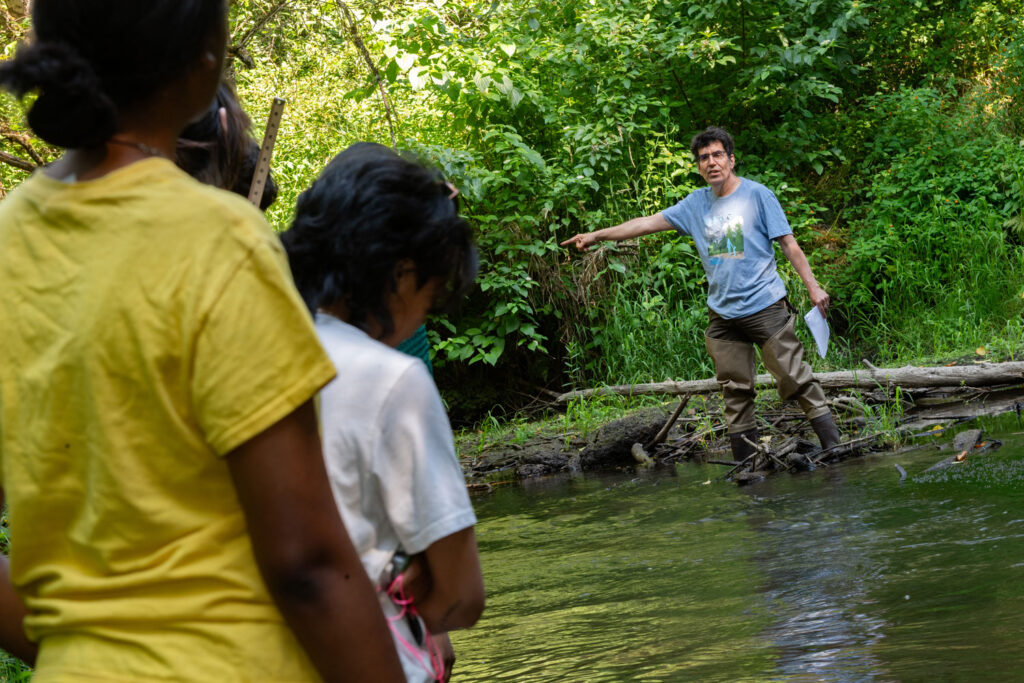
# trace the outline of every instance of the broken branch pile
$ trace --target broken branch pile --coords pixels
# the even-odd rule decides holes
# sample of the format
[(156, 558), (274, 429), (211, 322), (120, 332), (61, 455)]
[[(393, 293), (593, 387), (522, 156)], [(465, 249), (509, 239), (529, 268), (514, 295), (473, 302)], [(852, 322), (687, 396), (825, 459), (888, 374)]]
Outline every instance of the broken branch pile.
[[(671, 417), (665, 409), (651, 408), (603, 425), (584, 439), (570, 434), (538, 436), (524, 443), (495, 444), (468, 460), (466, 470), (473, 485), (487, 487), (483, 482), (499, 480), (506, 482), (559, 472), (573, 473), (689, 461), (709, 463), (726, 467), (722, 475), (741, 484), (779, 472), (825, 467), (869, 450), (884, 450), (896, 443), (924, 435), (933, 435), (980, 416), (1024, 410), (1024, 363), (982, 364), (968, 366), (884, 369), (869, 367), (865, 372), (825, 373), (816, 375), (830, 391), (831, 404), (845, 441), (829, 449), (821, 450), (803, 414), (790, 404), (776, 410), (759, 410), (761, 437), (756, 453), (742, 462), (733, 462), (716, 398), (710, 396), (703, 409), (685, 408), (692, 394), (718, 392), (718, 383), (712, 380), (629, 386), (631, 393), (659, 393), (652, 390), (635, 390), (639, 387), (659, 387), (671, 389), (660, 393), (686, 393)], [(600, 393), (630, 393), (612, 387), (564, 394), (555, 401)], [(763, 384), (771, 384), (766, 376), (758, 379)], [(849, 391), (834, 391), (844, 385)]]

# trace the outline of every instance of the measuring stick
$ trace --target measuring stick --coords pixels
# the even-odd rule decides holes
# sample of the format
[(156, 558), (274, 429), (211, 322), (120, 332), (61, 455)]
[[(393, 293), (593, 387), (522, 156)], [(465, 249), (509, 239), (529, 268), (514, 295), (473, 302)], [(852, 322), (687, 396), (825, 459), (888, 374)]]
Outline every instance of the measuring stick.
[(283, 98), (275, 97), (273, 101), (264, 137), (248, 195), (248, 200), (255, 206), (259, 208), (266, 182), (270, 169), (270, 164), (277, 135), (286, 102)]

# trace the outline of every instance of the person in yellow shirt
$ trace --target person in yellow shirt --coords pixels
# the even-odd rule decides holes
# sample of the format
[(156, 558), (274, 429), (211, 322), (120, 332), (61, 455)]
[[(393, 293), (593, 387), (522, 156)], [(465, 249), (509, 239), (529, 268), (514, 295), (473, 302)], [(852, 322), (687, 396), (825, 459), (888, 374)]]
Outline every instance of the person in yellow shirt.
[(11, 560), (0, 559), (0, 647), (36, 664), (36, 681), (101, 680), (293, 681), (314, 680), (399, 681), (403, 677), (374, 592), (337, 512), (325, 474), (312, 396), (335, 375), (290, 280), (281, 246), (258, 212), (243, 199), (192, 180), (172, 163), (177, 135), (212, 102), (222, 69), (227, 11), (225, 0), (34, 0), (34, 41), (0, 67), (0, 84), (18, 94), (39, 93), (27, 117), (36, 134), (68, 152), (26, 181), (0, 205), (0, 330), (0, 501), (9, 504)]

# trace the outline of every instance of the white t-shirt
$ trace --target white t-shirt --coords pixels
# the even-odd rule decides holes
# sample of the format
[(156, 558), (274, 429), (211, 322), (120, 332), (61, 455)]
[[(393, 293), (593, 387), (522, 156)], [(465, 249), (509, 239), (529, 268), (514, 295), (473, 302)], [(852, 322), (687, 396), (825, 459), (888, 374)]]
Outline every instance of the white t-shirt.
[[(437, 541), (474, 525), (476, 520), (455, 449), (450, 425), (438, 391), (423, 362), (370, 338), (362, 331), (330, 315), (319, 312), (314, 323), (321, 342), (337, 369), (337, 377), (321, 391), (320, 415), (325, 460), (335, 500), (354, 545), (372, 582), (380, 586), (385, 569), (398, 548), (413, 556)], [(409, 681), (431, 680), (404, 645), (395, 642)], [(382, 591), (381, 604), (388, 618), (399, 611)], [(415, 643), (404, 618), (394, 622), (407, 642)], [(424, 662), (430, 662), (425, 651), (420, 650)]]

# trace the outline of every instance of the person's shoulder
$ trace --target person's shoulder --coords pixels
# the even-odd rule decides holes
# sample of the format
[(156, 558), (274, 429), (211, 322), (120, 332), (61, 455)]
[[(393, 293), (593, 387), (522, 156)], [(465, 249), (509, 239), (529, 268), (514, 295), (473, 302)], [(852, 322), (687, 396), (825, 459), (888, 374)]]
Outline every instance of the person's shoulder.
[(748, 192), (755, 195), (762, 196), (768, 195), (775, 197), (775, 192), (765, 185), (757, 181), (744, 177), (740, 177), (742, 187)]
[(382, 384), (392, 383), (407, 374), (418, 365), (422, 367), (429, 380), (424, 361), (401, 352), (369, 336), (366, 332), (327, 313), (319, 312), (315, 318), (315, 326), (318, 337), (338, 369), (339, 377), (365, 374), (378, 377)]
[(239, 237), (247, 239), (264, 239), (272, 232), (262, 212), (245, 198), (232, 192), (204, 184), (182, 173), (181, 183), (188, 185), (196, 196), (196, 205), (190, 209), (199, 221), (208, 224), (230, 226), (237, 231)]
[(197, 241), (230, 239), (241, 242), (249, 248), (268, 241), (274, 245), (273, 234), (261, 211), (239, 195), (199, 182), (167, 160), (154, 160), (149, 165), (138, 168), (138, 178), (125, 177), (122, 182), (137, 182), (145, 185), (155, 211), (159, 211), (166, 222), (174, 224), (189, 238)]
[(707, 205), (710, 194), (710, 187), (700, 187), (690, 192), (684, 197), (671, 206), (661, 211), (662, 215), (670, 216), (674, 213), (679, 212), (685, 212), (695, 207)]
[(319, 341), (335, 366), (336, 378), (323, 389), (324, 411), (366, 421), (381, 421), (385, 423), (397, 417), (411, 423), (426, 415), (443, 414), (440, 396), (423, 361), (398, 351), (370, 337), (362, 330), (322, 312), (317, 314), (315, 324)]
[(693, 190), (682, 199), (679, 203), (707, 200), (711, 194), (711, 190), (710, 186), (704, 186)]
[(16, 187), (9, 191), (0, 203), (0, 215), (13, 213), (18, 211), (22, 202), (31, 200), (30, 198), (55, 187), (58, 182), (46, 177), (42, 170), (36, 170), (33, 174), (23, 181)]

